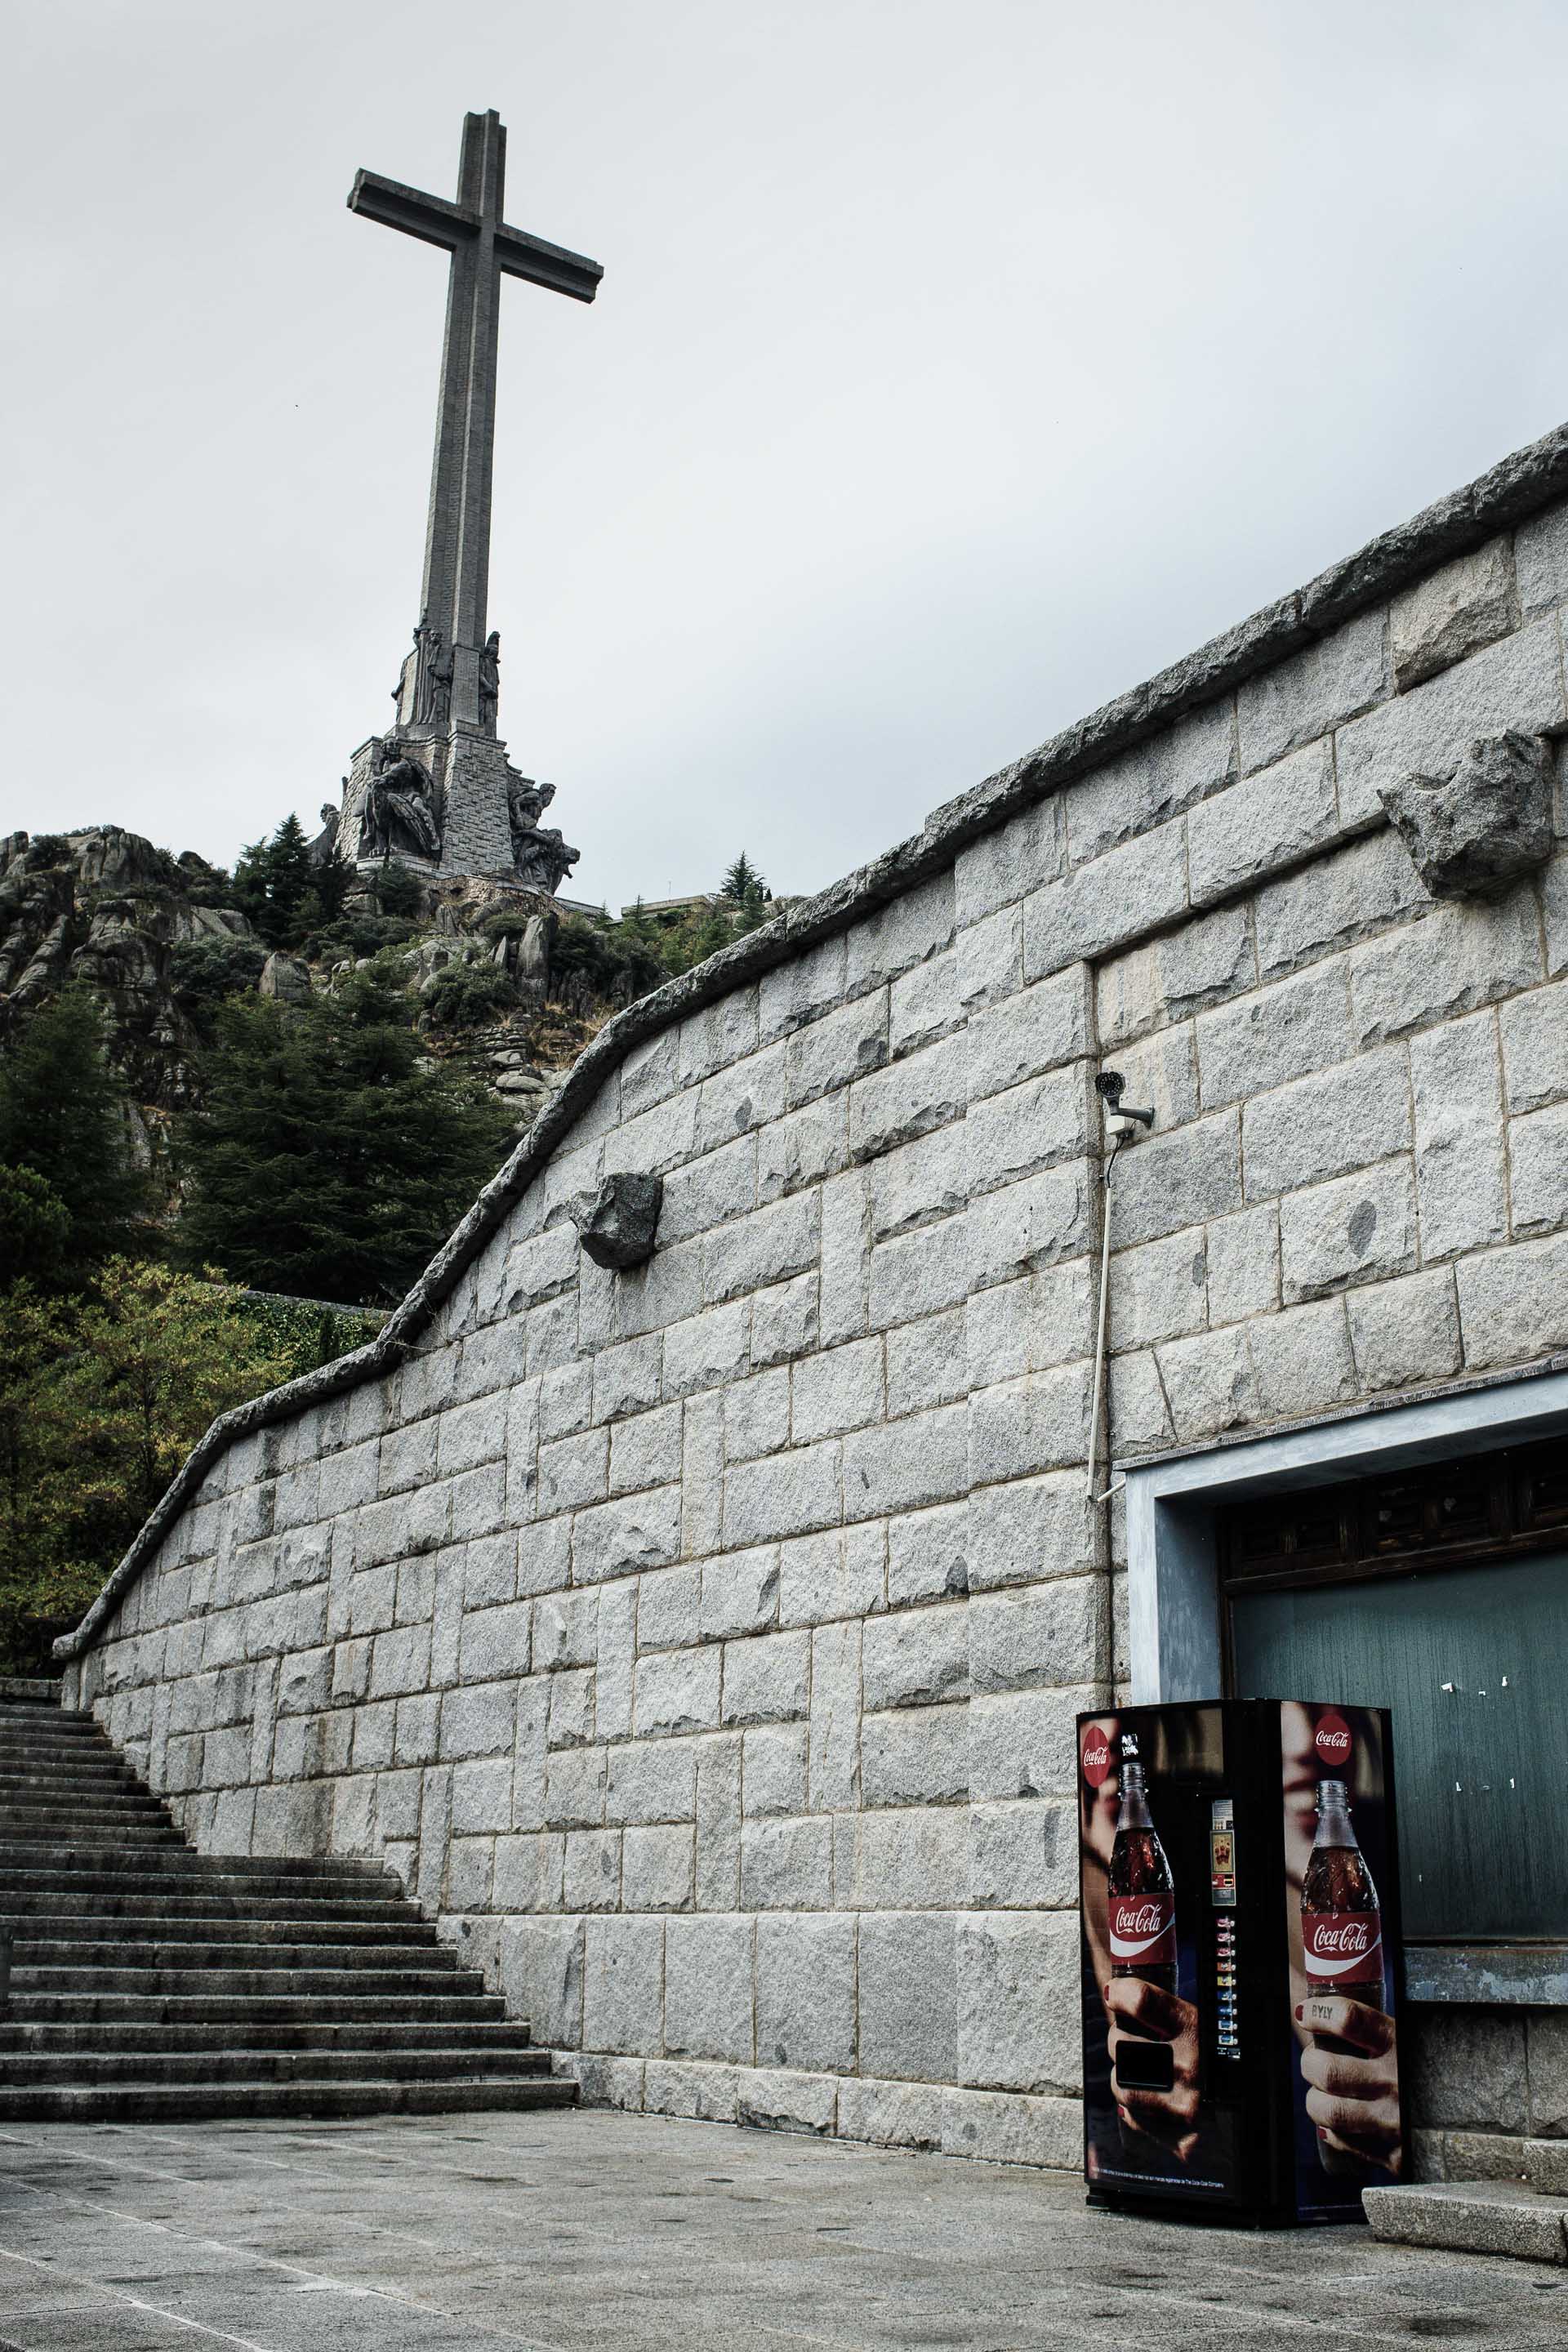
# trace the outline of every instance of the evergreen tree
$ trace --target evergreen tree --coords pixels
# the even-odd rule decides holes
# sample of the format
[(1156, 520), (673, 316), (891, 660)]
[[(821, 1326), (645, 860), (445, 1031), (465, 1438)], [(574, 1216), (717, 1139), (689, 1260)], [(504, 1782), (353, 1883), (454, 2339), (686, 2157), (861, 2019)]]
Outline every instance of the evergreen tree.
[(769, 896), (765, 880), (742, 851), (726, 872), (721, 886), (721, 895), (733, 900), (743, 908), (764, 902)]
[(63, 1276), (69, 1259), (72, 1226), (70, 1214), (50, 1184), (33, 1169), (0, 1162), (0, 1291), (25, 1276), (42, 1288), (51, 1288)]
[(75, 983), (37, 1013), (0, 1063), (0, 1162), (41, 1177), (70, 1221), (58, 1271), (74, 1280), (112, 1251), (129, 1245), (146, 1203), (146, 1181), (130, 1161), (123, 1088), (105, 1062), (102, 1013), (86, 988)]
[(511, 1141), (510, 1115), (479, 1083), (446, 1066), (425, 1063), (405, 993), (371, 968), (308, 1006), (286, 1009), (272, 999), (234, 999), (219, 1012), (205, 1108), (187, 1116), (180, 1141), (190, 1192), (177, 1242), (187, 1263), (212, 1264), (257, 1288), (352, 1303), (386, 1302), (402, 1296), (500, 1163)]
[(353, 874), (337, 849), (321, 865), (311, 861), (308, 838), (297, 816), (290, 813), (270, 838), (244, 847), (235, 867), (233, 897), (269, 947), (295, 948), (342, 915)]

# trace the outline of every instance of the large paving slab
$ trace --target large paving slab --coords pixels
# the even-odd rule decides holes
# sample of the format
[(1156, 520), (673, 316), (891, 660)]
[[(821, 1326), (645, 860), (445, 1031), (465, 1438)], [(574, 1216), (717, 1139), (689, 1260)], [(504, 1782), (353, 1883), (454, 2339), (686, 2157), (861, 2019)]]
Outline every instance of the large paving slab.
[(218, 2345), (256, 2352), (473, 2352), (475, 2347), (970, 2347), (980, 2352), (1125, 2347), (1407, 2346), (1414, 2337), (1479, 2347), (1568, 2347), (1568, 2284), (1524, 2264), (1377, 2244), (1363, 2229), (1279, 2236), (1130, 2220), (1088, 2210), (1075, 2181), (1024, 2169), (603, 2112), (465, 2116), (326, 2125), (13, 2126), (0, 2132), (0, 2352), (193, 2352)]

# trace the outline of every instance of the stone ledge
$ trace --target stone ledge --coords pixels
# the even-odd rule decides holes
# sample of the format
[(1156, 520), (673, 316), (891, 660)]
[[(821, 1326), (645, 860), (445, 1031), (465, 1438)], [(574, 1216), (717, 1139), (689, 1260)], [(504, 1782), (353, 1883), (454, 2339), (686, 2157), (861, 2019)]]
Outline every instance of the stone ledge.
[(1568, 2200), (1549, 2197), (1522, 2185), (1482, 2180), (1436, 2183), (1405, 2188), (1368, 2189), (1363, 2194), (1363, 2207), (1373, 2235), (1383, 2242), (1428, 2249), (1497, 2254), (1562, 2266), (1568, 2263)]

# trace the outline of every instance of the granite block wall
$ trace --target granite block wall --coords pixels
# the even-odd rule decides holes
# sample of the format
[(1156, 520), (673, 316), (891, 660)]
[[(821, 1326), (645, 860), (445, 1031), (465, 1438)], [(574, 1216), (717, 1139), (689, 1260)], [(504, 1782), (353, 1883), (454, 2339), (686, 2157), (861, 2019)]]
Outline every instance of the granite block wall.
[[(710, 1004), (673, 1016), (626, 1053), (390, 1369), (229, 1443), (70, 1667), (68, 1678), (207, 1851), (382, 1856), (600, 2100), (1069, 2167), (1079, 2161), (1074, 1718), (1126, 1677), (1119, 1513), (1089, 1501), (1086, 1478), (1102, 1148), (1092, 1076), (1113, 1063), (1158, 1123), (1120, 1162), (1111, 1196), (1110, 1443), (1124, 1458), (1544, 1359), (1568, 1341), (1568, 848), (1560, 787), (1555, 857), (1490, 899), (1434, 902), (1382, 809), (1380, 780), (1450, 764), (1479, 733), (1565, 731), (1561, 604), (1568, 599), (1568, 508), (1553, 506), (1405, 585), (1031, 800), (1011, 788), (998, 820), (894, 896), (859, 890)], [(582, 1255), (571, 1212), (614, 1170), (664, 1175), (658, 1251), (637, 1273), (605, 1272)]]

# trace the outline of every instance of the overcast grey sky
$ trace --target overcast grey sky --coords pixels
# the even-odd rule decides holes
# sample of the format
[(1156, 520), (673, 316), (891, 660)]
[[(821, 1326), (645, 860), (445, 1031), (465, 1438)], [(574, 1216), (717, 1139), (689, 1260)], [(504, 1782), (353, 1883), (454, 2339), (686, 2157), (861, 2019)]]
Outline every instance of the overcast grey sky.
[(503, 633), (502, 730), (517, 765), (560, 786), (554, 816), (584, 853), (573, 892), (611, 901), (708, 886), (743, 845), (777, 888), (815, 889), (915, 828), (930, 807), (1568, 415), (1568, 9), (1515, 0), (1068, 6), (1047, 0), (57, 0), (9, 13), (1, 318), (7, 680), (0, 831), (113, 820), (223, 862), (294, 808), (310, 822), (387, 701), (416, 613), (445, 257), (346, 212), (356, 166), (452, 194), (462, 111), (495, 106), (509, 127), (509, 218), (605, 265), (594, 307), (505, 283), (490, 619)]

